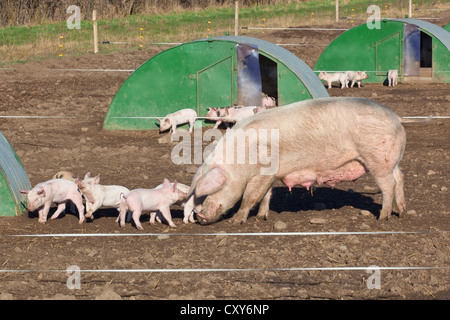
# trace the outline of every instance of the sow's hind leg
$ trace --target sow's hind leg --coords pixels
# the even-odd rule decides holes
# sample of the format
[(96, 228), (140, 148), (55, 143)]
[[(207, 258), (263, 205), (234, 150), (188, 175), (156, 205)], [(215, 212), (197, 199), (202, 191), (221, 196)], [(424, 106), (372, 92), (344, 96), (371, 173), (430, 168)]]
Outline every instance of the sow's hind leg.
[(403, 174), (397, 164), (397, 166), (394, 169), (393, 175), (396, 183), (395, 186), (395, 198), (399, 213), (400, 218), (406, 209), (406, 203), (404, 193), (404, 183)]
[(385, 163), (383, 167), (378, 166), (371, 164), (367, 166), (371, 172), (375, 179), (379, 187), (382, 192), (383, 197), (382, 208), (379, 216), (379, 220), (385, 219), (389, 219), (392, 212), (392, 204), (395, 194), (396, 201), (399, 211), (399, 215), (400, 217), (406, 207), (405, 202), (403, 186), (403, 175), (398, 167), (398, 164), (395, 164), (392, 169), (389, 168), (388, 163)]

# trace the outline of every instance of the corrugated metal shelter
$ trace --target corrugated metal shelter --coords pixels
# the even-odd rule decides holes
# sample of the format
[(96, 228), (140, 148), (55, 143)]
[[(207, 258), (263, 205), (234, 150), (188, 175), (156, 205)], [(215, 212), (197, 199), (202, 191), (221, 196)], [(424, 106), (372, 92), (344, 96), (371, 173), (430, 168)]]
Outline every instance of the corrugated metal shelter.
[(332, 41), (320, 56), (314, 68), (315, 71), (366, 71), (369, 77), (365, 82), (380, 83), (385, 81), (389, 69), (397, 69), (399, 73), (399, 81), (412, 81), (450, 82), (450, 33), (443, 28), (425, 21), (414, 19), (385, 19), (380, 22), (380, 29), (371, 29), (365, 24), (357, 26), (345, 32)]
[(13, 216), (21, 214), (26, 207), (26, 197), (21, 194), (19, 190), (31, 190), (31, 185), (27, 175), (17, 155), (12, 148), (7, 140), (1, 132), (0, 135), (0, 216)]
[(255, 105), (255, 101), (250, 101), (252, 96), (261, 98), (261, 91), (276, 99), (279, 106), (302, 100), (329, 96), (326, 90), (312, 70), (301, 60), (289, 51), (269, 42), (254, 38), (241, 36), (225, 36), (198, 40), (183, 44), (166, 50), (154, 56), (137, 69), (123, 84), (112, 101), (104, 121), (104, 129), (157, 129), (155, 117), (161, 117), (181, 109), (190, 108), (196, 110), (199, 117), (205, 116), (209, 107), (223, 107), (235, 105)]

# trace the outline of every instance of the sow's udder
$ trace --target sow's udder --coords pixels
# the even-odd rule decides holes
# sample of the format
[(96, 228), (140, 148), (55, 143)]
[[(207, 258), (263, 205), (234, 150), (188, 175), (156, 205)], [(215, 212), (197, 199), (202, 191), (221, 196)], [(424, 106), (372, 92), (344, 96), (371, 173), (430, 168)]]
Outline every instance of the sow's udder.
[(367, 172), (365, 167), (358, 161), (354, 160), (354, 161), (349, 162), (338, 168), (333, 170), (321, 170), (317, 171), (312, 169), (306, 169), (293, 172), (285, 176), (282, 180), (285, 185), (290, 189), (296, 185), (301, 185), (305, 187), (309, 190), (310, 186), (317, 182), (320, 185), (324, 183), (334, 187), (338, 182), (345, 181), (354, 181)]

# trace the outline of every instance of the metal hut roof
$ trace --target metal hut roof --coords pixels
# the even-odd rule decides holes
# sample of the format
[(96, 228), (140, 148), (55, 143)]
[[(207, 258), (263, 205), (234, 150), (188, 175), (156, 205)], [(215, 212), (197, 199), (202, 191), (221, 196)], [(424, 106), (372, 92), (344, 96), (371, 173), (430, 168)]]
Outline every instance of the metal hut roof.
[(8, 215), (9, 216), (19, 215), (24, 208), (20, 205), (25, 201), (25, 197), (20, 192), (21, 189), (30, 190), (31, 186), (27, 175), (19, 159), (4, 135), (0, 132), (0, 199), (1, 201), (0, 216)]
[(420, 28), (421, 29), (429, 33), (443, 43), (446, 48), (450, 51), (450, 33), (443, 28), (437, 25), (430, 23), (426, 21), (415, 19), (409, 18), (405, 18), (407, 19), (389, 19), (387, 20), (393, 21), (397, 21), (409, 24), (413, 24)]
[[(259, 50), (263, 51), (284, 64), (289, 69), (301, 80), (310, 93), (313, 98), (329, 97), (329, 95), (322, 83), (318, 80), (317, 76), (308, 65), (299, 58), (289, 51), (277, 45), (264, 40), (245, 36), (219, 36), (210, 38), (210, 40), (221, 40), (238, 43), (249, 43), (257, 45)], [(198, 40), (199, 41), (203, 41), (206, 39)]]
[(307, 99), (329, 97), (328, 92), (308, 65), (289, 51), (269, 42), (255, 38), (242, 36), (223, 36), (192, 41), (163, 51), (152, 57), (131, 74), (118, 91), (111, 103), (105, 118), (104, 129), (137, 130), (157, 129), (157, 125), (155, 119), (184, 108), (194, 109), (200, 117), (206, 115), (209, 107), (223, 107), (232, 105), (237, 102), (239, 85), (239, 77), (237, 63), (237, 44), (249, 44), (256, 47), (264, 58), (259, 61), (269, 72), (265, 70), (265, 82), (260, 81), (266, 88), (276, 92), (279, 105), (283, 105)]

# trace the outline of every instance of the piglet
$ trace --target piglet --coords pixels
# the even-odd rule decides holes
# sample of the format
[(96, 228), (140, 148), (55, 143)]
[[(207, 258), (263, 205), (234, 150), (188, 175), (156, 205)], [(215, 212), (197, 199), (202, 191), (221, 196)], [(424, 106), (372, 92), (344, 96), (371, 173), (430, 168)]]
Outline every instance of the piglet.
[(162, 132), (171, 129), (172, 134), (175, 134), (177, 125), (188, 123), (190, 124), (189, 132), (192, 132), (195, 120), (197, 119), (197, 112), (192, 109), (186, 108), (188, 109), (183, 109), (170, 114), (166, 115), (166, 117), (162, 119), (157, 119), (160, 123), (160, 127), (159, 131)]
[(271, 97), (266, 94), (263, 94), (262, 98), (262, 102), (261, 106), (264, 107), (276, 107), (276, 102), (275, 98)]
[[(212, 121), (216, 121), (216, 123), (214, 127), (214, 129), (217, 129), (222, 122), (222, 117), (225, 116), (227, 108), (223, 108), (213, 107), (212, 108), (208, 108), (208, 113), (207, 111), (206, 117), (207, 119)], [(225, 123), (228, 129), (228, 124), (226, 121)]]
[(388, 86), (396, 86), (398, 81), (398, 70), (391, 70), (391, 68), (388, 72)]
[(275, 108), (277, 108), (276, 104), (275, 106), (258, 106), (253, 110), (254, 114), (267, 110)]
[(51, 219), (56, 219), (65, 208), (66, 202), (71, 201), (74, 203), (77, 208), (79, 216), (79, 223), (81, 224), (85, 221), (84, 212), (84, 208), (81, 194), (74, 182), (64, 179), (53, 179), (38, 184), (31, 190), (20, 190), (21, 193), (27, 195), (28, 207), (28, 211), (32, 211), (39, 210), (39, 217), (38, 221), (44, 224), (47, 220), (47, 216), (52, 203), (57, 203), (57, 209), (51, 217)]
[(159, 210), (163, 216), (171, 227), (175, 228), (176, 226), (171, 219), (170, 206), (174, 203), (186, 197), (186, 194), (178, 189), (176, 180), (172, 186), (168, 179), (164, 179), (163, 185), (161, 188), (147, 189), (136, 189), (132, 190), (126, 194), (121, 194), (119, 221), (121, 227), (125, 227), (125, 215), (127, 211), (132, 211), (132, 217), (138, 230), (144, 230), (139, 220), (142, 211), (150, 211), (150, 223), (154, 225), (156, 213)]
[(95, 177), (91, 177), (90, 171), (84, 177), (82, 181), (79, 178), (74, 181), (86, 199), (86, 218), (93, 219), (93, 213), (101, 207), (106, 207), (119, 209), (120, 201), (120, 193), (128, 193), (129, 189), (125, 187), (116, 185), (100, 185), (100, 174)]
[(361, 86), (361, 81), (368, 78), (369, 76), (363, 71), (346, 71), (345, 73), (347, 76), (349, 81), (351, 81), (350, 87), (353, 88), (356, 81), (357, 85), (358, 83), (358, 88), (362, 87)]
[(67, 171), (59, 171), (51, 178), (54, 179), (66, 179), (74, 182), (76, 179), (75, 175), (71, 172)]
[(236, 123), (246, 118), (255, 114), (254, 110), (256, 110), (257, 106), (240, 106), (234, 107), (235, 106), (231, 107), (226, 108), (226, 109), (223, 121)]
[(323, 71), (319, 73), (318, 78), (321, 80), (327, 81), (328, 85), (328, 89), (330, 89), (332, 84), (332, 82), (336, 82), (339, 81), (341, 85), (341, 89), (346, 88), (348, 88), (348, 76), (344, 73), (328, 73)]
[[(177, 188), (180, 192), (181, 190), (180, 197), (174, 204), (178, 204), (183, 206), (184, 208), (184, 214), (183, 223), (186, 224), (195, 222), (194, 217), (194, 198), (192, 197), (188, 198), (190, 199), (185, 199), (185, 195), (189, 192), (190, 186), (181, 183), (177, 183)], [(164, 187), (164, 184), (160, 184), (154, 189), (158, 189)], [(172, 187), (175, 183), (171, 183)]]

